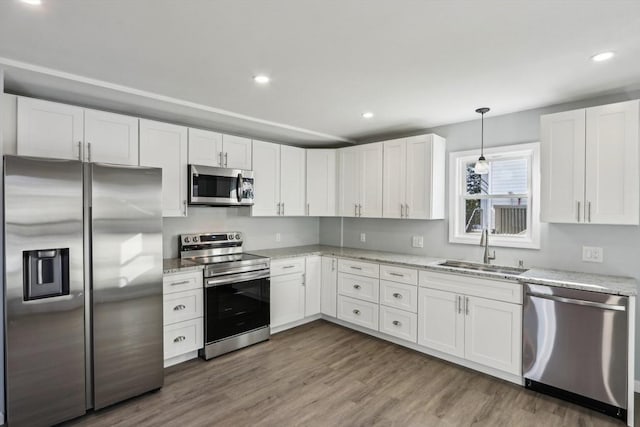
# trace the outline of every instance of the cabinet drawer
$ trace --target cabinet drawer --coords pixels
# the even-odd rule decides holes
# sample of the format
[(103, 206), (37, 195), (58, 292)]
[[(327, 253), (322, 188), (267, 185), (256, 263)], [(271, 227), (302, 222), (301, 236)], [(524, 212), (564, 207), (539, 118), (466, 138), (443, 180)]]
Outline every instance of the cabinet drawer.
[(164, 359), (168, 359), (179, 355), (197, 350), (203, 347), (203, 319), (199, 318), (169, 325), (164, 327)]
[(338, 290), (339, 294), (348, 296), (371, 302), (378, 302), (379, 298), (379, 280), (374, 278), (365, 277), (344, 273), (339, 273), (338, 278)]
[(370, 329), (377, 330), (378, 328), (378, 313), (379, 307), (377, 304), (363, 301), (343, 296), (338, 296), (338, 318)]
[(369, 277), (375, 278), (379, 278), (379, 265), (377, 264), (352, 260), (346, 259), (338, 259), (338, 268), (339, 272), (349, 273)]
[(380, 265), (380, 278), (385, 280), (409, 284), (410, 285), (417, 285), (418, 281), (418, 271), (414, 269), (400, 267), (388, 265)]
[(380, 322), (379, 331), (402, 339), (416, 343), (417, 341), (417, 314), (384, 306), (380, 306)]
[(305, 273), (305, 260), (304, 256), (299, 258), (293, 258), (281, 260), (272, 261), (270, 265), (270, 273), (272, 277), (286, 274), (301, 273)]
[(476, 296), (501, 301), (522, 304), (522, 285), (516, 283), (505, 281), (473, 277), (466, 275), (447, 273), (440, 273), (428, 271), (419, 271), (419, 286), (472, 296)]
[(203, 316), (203, 289), (195, 289), (177, 293), (166, 294), (163, 298), (164, 325), (167, 325), (187, 320), (198, 318)]
[(168, 274), (163, 276), (163, 293), (166, 294), (185, 291), (195, 289), (202, 289), (203, 285), (203, 274), (201, 270), (196, 272), (182, 273)]
[(418, 294), (416, 286), (409, 285), (382, 280), (380, 282), (380, 303), (390, 307), (392, 307), (416, 313), (417, 311), (417, 300)]

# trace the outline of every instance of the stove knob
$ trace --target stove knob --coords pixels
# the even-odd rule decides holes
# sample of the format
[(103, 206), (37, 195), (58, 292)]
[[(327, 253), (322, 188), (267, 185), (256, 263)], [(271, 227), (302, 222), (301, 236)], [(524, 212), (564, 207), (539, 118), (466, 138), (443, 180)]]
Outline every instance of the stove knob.
[(190, 238), (189, 237), (185, 237), (184, 240), (185, 243), (189, 243), (190, 242)]
[(194, 236), (192, 240), (194, 243), (198, 242), (198, 237), (196, 236)]
[(234, 235), (233, 234), (229, 234), (228, 236), (228, 240), (232, 240), (234, 239)]
[(235, 236), (236, 240), (240, 240), (241, 236), (240, 238), (240, 234), (236, 234)]

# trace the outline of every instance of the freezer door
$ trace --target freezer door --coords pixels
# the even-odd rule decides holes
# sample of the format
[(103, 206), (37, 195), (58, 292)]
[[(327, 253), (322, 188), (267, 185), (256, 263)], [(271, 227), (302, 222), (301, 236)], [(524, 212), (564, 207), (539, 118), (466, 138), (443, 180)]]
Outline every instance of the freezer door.
[(162, 257), (161, 170), (156, 168), (142, 168), (92, 164), (89, 168), (91, 201), (92, 301), (94, 408), (98, 409), (160, 387), (163, 383), (163, 346)]
[(4, 172), (6, 274), (5, 278), (6, 306), (6, 365), (7, 421), (12, 427), (27, 426), (48, 426), (85, 414), (85, 351), (83, 267), (83, 196), (82, 163), (76, 161), (50, 160), (6, 156)]

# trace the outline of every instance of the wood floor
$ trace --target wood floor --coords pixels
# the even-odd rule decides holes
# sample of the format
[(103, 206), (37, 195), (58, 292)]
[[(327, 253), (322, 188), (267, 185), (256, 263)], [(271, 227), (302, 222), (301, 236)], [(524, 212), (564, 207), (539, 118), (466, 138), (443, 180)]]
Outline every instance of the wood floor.
[(208, 361), (194, 360), (166, 369), (165, 386), (160, 390), (88, 415), (67, 424), (71, 426), (280, 426), (595, 426), (624, 426), (623, 422), (565, 402), (529, 391), (523, 388), (324, 321), (318, 321), (275, 335), (270, 341)]

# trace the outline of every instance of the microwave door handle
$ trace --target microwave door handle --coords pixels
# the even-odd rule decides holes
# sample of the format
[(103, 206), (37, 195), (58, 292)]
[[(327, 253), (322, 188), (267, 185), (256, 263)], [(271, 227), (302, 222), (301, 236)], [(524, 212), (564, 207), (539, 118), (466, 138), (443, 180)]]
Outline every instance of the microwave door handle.
[(243, 177), (241, 173), (239, 173), (237, 177), (236, 190), (237, 201), (240, 203), (242, 200), (242, 189)]

